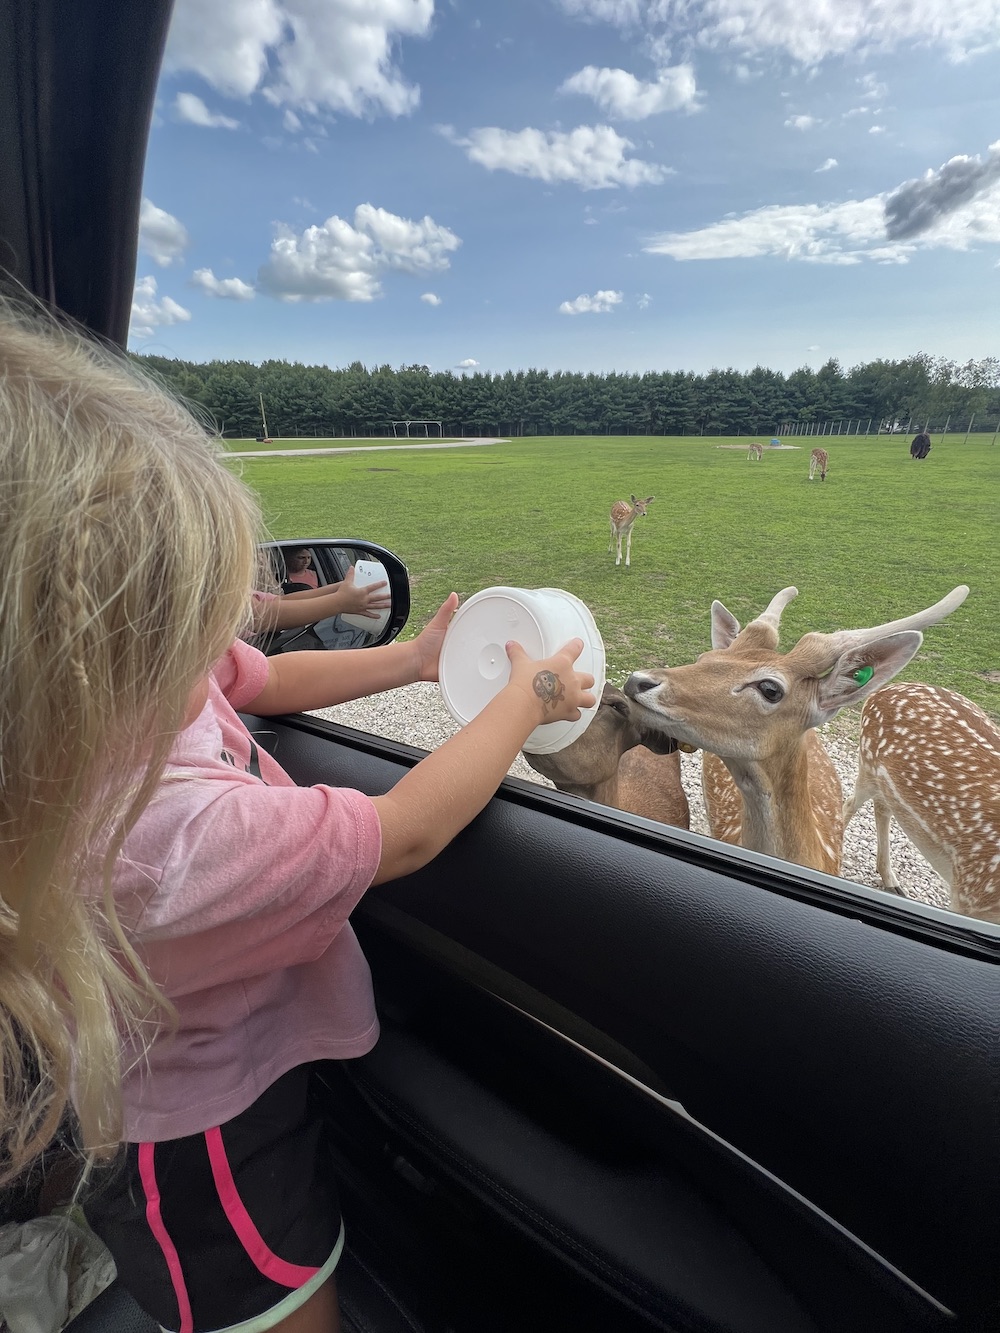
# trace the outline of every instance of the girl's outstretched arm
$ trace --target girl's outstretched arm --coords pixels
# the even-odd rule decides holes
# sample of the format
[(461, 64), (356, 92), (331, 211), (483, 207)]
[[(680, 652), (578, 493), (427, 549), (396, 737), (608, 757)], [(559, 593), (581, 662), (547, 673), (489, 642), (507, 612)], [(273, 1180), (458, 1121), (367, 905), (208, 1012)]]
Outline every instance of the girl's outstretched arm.
[(595, 706), (594, 678), (572, 668), (583, 649), (583, 641), (575, 638), (550, 659), (532, 662), (518, 643), (507, 643), (507, 653), (511, 663), (511, 680), (480, 714), (403, 777), (387, 795), (373, 798), (382, 828), (382, 854), (375, 885), (414, 872), (432, 860), (489, 802), (530, 733), (541, 723), (578, 720), (581, 709)]
[(452, 593), (418, 637), (405, 643), (394, 643), (377, 648), (330, 651), (304, 651), (268, 658), (270, 672), (268, 681), (258, 698), (247, 706), (248, 710), (264, 716), (327, 707), (416, 682), (437, 680), (438, 659), (448, 624), (458, 605), (458, 594)]
[(361, 614), (377, 620), (380, 611), (392, 604), (386, 580), (362, 588), (355, 584), (354, 565), (343, 582), (301, 592), (286, 594), (255, 601), (253, 608), (253, 628), (256, 633), (300, 627), (339, 614)]

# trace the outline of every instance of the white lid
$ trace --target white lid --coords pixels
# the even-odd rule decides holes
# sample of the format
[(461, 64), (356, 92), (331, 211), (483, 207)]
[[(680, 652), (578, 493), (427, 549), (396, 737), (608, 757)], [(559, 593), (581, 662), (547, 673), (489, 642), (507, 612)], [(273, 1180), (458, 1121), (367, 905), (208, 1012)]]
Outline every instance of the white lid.
[[(379, 561), (358, 560), (355, 565), (355, 586), (362, 588), (384, 580), (387, 584), (385, 592), (389, 592), (388, 583), (388, 574), (383, 564)], [(379, 611), (377, 620), (360, 614), (344, 614), (339, 617), (343, 622), (372, 634), (381, 634), (388, 623), (390, 616), (390, 608)]]
[[(572, 594), (560, 589), (520, 589), (495, 586), (479, 592), (462, 605), (450, 622), (439, 659), (439, 684), (444, 703), (455, 720), (465, 726), (508, 682), (511, 668), (504, 646), (509, 639), (519, 642), (531, 659), (545, 659), (561, 648), (571, 638), (582, 638), (585, 647), (574, 667), (595, 677), (595, 695), (599, 702), (605, 681), (605, 649), (590, 609)], [(532, 753), (553, 753), (564, 748), (582, 735), (598, 711), (596, 707), (583, 711), (579, 721), (542, 724), (532, 732), (522, 749)]]

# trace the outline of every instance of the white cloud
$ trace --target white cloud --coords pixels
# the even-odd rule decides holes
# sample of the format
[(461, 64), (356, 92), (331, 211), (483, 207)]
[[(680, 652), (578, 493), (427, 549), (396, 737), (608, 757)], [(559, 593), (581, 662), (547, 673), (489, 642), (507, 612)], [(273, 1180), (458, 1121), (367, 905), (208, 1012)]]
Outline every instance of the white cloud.
[(439, 127), (439, 132), (466, 152), (469, 159), (491, 170), (503, 170), (551, 183), (573, 183), (586, 190), (659, 183), (671, 172), (668, 168), (634, 159), (627, 159), (625, 153), (635, 146), (609, 126), (600, 125), (592, 127), (581, 126), (569, 132), (545, 131), (529, 128), (519, 131), (508, 131), (494, 127), (474, 129), (463, 139), (447, 126)]
[(806, 262), (846, 265), (864, 262), (903, 264), (921, 250), (969, 251), (984, 245), (1000, 245), (1000, 141), (983, 164), (977, 159), (954, 159), (937, 172), (928, 172), (923, 179), (865, 199), (830, 204), (771, 205), (688, 232), (665, 233), (650, 239), (645, 251), (682, 260), (776, 257)]
[(609, 22), (621, 27), (627, 27), (637, 25), (645, 15), (645, 11), (649, 8), (649, 0), (562, 0), (563, 7), (569, 14), (587, 19)]
[(442, 304), (442, 298), (432, 292), (421, 293), (420, 300), (435, 308), (441, 304)]
[(277, 46), (282, 38), (285, 19), (283, 8), (276, 0), (213, 0), (209, 5), (200, 0), (177, 0), (173, 13), (164, 58), (164, 71), (169, 72), (190, 71), (198, 74), (213, 88), (228, 96), (246, 98), (257, 89), (268, 70), (268, 50)]
[(828, 157), (819, 167), (815, 169), (816, 173), (821, 173), (826, 172), (835, 168), (838, 166), (838, 160), (832, 157)]
[(614, 118), (628, 120), (640, 120), (665, 111), (697, 109), (699, 97), (693, 68), (688, 63), (661, 70), (653, 82), (641, 81), (625, 70), (587, 66), (564, 81), (558, 91), (565, 94), (575, 93), (591, 97), (602, 111)]
[(174, 109), (178, 119), (184, 122), (207, 128), (222, 128), (234, 130), (239, 128), (239, 121), (227, 116), (210, 112), (203, 100), (194, 94), (178, 91), (174, 104)]
[(244, 98), (259, 90), (275, 105), (313, 112), (328, 110), (361, 116), (383, 113), (394, 116), (409, 114), (419, 103), (419, 89), (407, 82), (394, 60), (395, 46), (401, 38), (428, 36), (434, 11), (433, 0), (297, 0), (177, 0), (169, 35), (163, 68), (169, 72), (191, 71), (200, 75), (216, 90), (228, 96)]
[(569, 315), (574, 315), (584, 313), (608, 313), (617, 305), (622, 302), (623, 296), (622, 292), (611, 290), (599, 290), (592, 296), (583, 293), (572, 301), (563, 301), (559, 307), (559, 312)]
[(644, 310), (648, 308), (652, 301), (651, 295), (647, 293), (643, 293), (639, 298), (637, 303), (639, 310)]
[(282, 120), (283, 128), (290, 133), (294, 133), (300, 131), (302, 127), (302, 123), (299, 117), (290, 108), (286, 108), (283, 115)]
[(190, 239), (186, 229), (178, 219), (155, 205), (147, 198), (142, 198), (139, 222), (139, 248), (151, 257), (158, 266), (165, 267), (182, 258), (184, 249), (189, 245)]
[(154, 277), (148, 276), (138, 280), (135, 284), (130, 319), (130, 337), (145, 339), (151, 337), (157, 328), (190, 321), (191, 313), (168, 296), (157, 299), (157, 283)]
[(911, 45), (935, 49), (951, 60), (1000, 45), (1000, 0), (961, 0), (949, 5), (940, 0), (839, 0), (821, 5), (804, 5), (795, 0), (562, 0), (563, 10), (577, 17), (655, 33), (668, 30), (674, 42), (687, 41), (712, 49), (728, 49), (749, 56), (781, 51), (802, 64), (814, 65), (830, 56), (890, 52)]
[(473, 358), (466, 358), (458, 363), (456, 368), (464, 370), (479, 368), (480, 363)]
[(796, 129), (801, 131), (805, 131), (817, 124), (817, 119), (811, 116), (803, 114), (790, 117), (784, 121), (785, 127)]
[(219, 298), (243, 301), (252, 300), (256, 294), (253, 286), (237, 278), (218, 279), (210, 268), (199, 268), (192, 274), (191, 285), (208, 294)]
[(336, 215), (297, 234), (285, 224), (279, 224), (269, 258), (258, 271), (258, 288), (285, 301), (324, 300), (370, 301), (381, 295), (380, 274), (390, 268), (413, 272), (439, 271), (449, 267), (449, 255), (462, 243), (454, 233), (427, 217), (416, 223), (365, 203), (355, 210), (353, 225)]
[(449, 267), (448, 254), (458, 249), (461, 243), (460, 239), (447, 228), (436, 223), (428, 215), (416, 223), (366, 203), (355, 209), (355, 227), (372, 237), (379, 262), (412, 272), (442, 270)]
[(882, 125), (874, 125), (869, 128), (869, 135), (880, 135), (886, 132), (886, 127)]

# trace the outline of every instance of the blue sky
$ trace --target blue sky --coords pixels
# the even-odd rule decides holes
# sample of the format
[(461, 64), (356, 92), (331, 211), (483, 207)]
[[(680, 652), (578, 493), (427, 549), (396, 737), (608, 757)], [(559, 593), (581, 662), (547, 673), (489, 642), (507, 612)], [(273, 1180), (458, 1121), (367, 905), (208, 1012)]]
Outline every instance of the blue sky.
[(633, 371), (765, 366), (787, 372), (837, 356), (843, 366), (922, 351), (960, 361), (997, 354), (1000, 317), (1000, 0), (465, 0), (177, 0), (149, 145), (131, 347), (195, 360), (284, 358), (334, 366), (425, 363), (433, 369)]

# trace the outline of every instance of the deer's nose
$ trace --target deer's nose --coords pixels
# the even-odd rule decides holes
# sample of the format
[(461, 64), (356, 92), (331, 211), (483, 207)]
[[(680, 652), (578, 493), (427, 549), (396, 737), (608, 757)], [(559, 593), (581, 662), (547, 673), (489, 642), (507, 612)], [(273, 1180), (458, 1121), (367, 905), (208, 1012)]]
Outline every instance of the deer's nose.
[(623, 686), (624, 693), (631, 698), (636, 698), (641, 694), (657, 687), (658, 682), (640, 673), (632, 673)]

